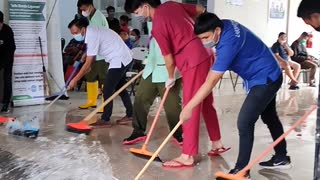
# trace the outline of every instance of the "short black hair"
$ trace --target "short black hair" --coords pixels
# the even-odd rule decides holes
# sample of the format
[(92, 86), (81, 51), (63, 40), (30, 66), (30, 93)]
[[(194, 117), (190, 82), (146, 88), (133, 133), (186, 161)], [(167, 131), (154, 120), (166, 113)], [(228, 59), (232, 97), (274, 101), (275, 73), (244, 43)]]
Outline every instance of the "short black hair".
[(113, 6), (109, 6), (106, 8), (107, 12), (108, 12), (112, 10), (115, 11), (115, 8)]
[(160, 5), (161, 5), (161, 0), (126, 0), (124, 8), (127, 13), (134, 13), (135, 10), (139, 8), (142, 4), (146, 3), (150, 5), (151, 7), (156, 8)]
[(280, 32), (278, 36), (279, 37), (286, 34), (285, 32)]
[(126, 15), (121, 15), (120, 18), (120, 20), (127, 22), (129, 22), (131, 19)]
[(78, 0), (77, 5), (77, 7), (81, 7), (83, 5), (93, 5), (93, 0)]
[(197, 18), (194, 25), (194, 33), (197, 35), (204, 33), (204, 32), (213, 31), (218, 27), (221, 27), (219, 28), (223, 29), (223, 23), (216, 14), (212, 13), (204, 13), (197, 17)]
[(305, 18), (309, 19), (311, 14), (316, 13), (320, 13), (320, 4), (319, 0), (302, 0), (298, 8), (297, 15), (299, 17), (305, 19)]
[(134, 29), (132, 31), (139, 37), (140, 37), (140, 33), (141, 34), (139, 30), (138, 29)]
[(85, 28), (89, 26), (89, 22), (87, 18), (86, 17), (82, 17), (80, 18), (76, 18), (69, 23), (68, 28), (70, 29), (73, 25), (74, 27), (74, 25), (80, 29), (85, 27)]
[(0, 23), (3, 23), (4, 19), (4, 15), (2, 11), (0, 11)]
[(304, 31), (301, 35), (301, 37), (309, 37), (309, 33), (305, 32)]

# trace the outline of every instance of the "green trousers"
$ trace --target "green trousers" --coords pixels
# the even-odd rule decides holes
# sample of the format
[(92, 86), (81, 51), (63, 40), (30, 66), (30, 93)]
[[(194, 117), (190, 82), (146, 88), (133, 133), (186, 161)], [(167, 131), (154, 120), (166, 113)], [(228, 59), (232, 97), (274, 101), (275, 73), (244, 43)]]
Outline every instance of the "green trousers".
[[(165, 91), (165, 83), (152, 83), (152, 74), (146, 79), (142, 78), (137, 89), (137, 90), (134, 102), (133, 111), (133, 122), (132, 124), (135, 132), (143, 133), (146, 131), (147, 119), (148, 114), (151, 106), (159, 93), (162, 98)], [(179, 121), (179, 117), (181, 110), (181, 96), (180, 96), (182, 80), (178, 79), (175, 83), (175, 86), (171, 88), (169, 92), (166, 100), (164, 104), (164, 108), (166, 113), (166, 115), (170, 130), (172, 130)], [(181, 125), (174, 135), (174, 137), (178, 137), (182, 135), (182, 130)]]
[(107, 63), (103, 60), (99, 60), (94, 62), (91, 67), (91, 71), (85, 75), (86, 81), (89, 82), (93, 82), (98, 81), (103, 84), (106, 76), (106, 72), (108, 71), (109, 63)]

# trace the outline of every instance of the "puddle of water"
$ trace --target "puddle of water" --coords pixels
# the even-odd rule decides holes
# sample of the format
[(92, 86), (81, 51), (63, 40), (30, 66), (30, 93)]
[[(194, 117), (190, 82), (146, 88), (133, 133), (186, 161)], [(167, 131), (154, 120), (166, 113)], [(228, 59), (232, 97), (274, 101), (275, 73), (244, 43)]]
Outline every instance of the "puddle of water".
[[(29, 141), (30, 144), (26, 146), (25, 149), (21, 149), (17, 151), (18, 155), (22, 153), (18, 151), (31, 151), (20, 157), (14, 158), (14, 170), (23, 169), (23, 173), (20, 177), (20, 179), (41, 180), (93, 180), (91, 179), (100, 180), (113, 180), (117, 179), (112, 174), (112, 168), (107, 154), (103, 149), (101, 145), (98, 141), (86, 141), (86, 135), (80, 135), (76, 137), (70, 137), (54, 141), (46, 137), (39, 137), (34, 142)], [(36, 147), (29, 147), (33, 144)], [(7, 174), (13, 171), (12, 168)]]

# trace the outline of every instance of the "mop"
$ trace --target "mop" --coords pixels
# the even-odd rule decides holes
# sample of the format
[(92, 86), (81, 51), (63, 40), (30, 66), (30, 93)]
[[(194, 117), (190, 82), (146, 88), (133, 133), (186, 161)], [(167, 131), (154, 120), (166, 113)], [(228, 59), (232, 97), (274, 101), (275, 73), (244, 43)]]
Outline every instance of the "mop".
[(49, 95), (50, 93), (50, 91), (48, 79), (46, 68), (44, 62), (43, 54), (42, 43), (41, 37), (39, 35), (38, 39), (40, 47), (41, 57), (42, 62), (43, 80), (44, 88), (45, 96)]
[(221, 177), (227, 180), (248, 180), (244, 177), (247, 171), (248, 171), (255, 165), (265, 157), (269, 152), (273, 150), (274, 147), (278, 144), (290, 133), (298, 126), (306, 120), (307, 118), (317, 107), (316, 105), (313, 105), (310, 110), (305, 113), (292, 127), (285, 132), (275, 141), (269, 146), (256, 158), (244, 168), (236, 174), (228, 174), (221, 172), (214, 173), (216, 177)]
[[(131, 148), (128, 150), (132, 153), (137, 156), (142, 158), (149, 159), (153, 156), (153, 153), (148, 151), (147, 148), (150, 138), (157, 122), (159, 118), (159, 116), (164, 104), (170, 89), (171, 88), (167, 88), (163, 96), (160, 104), (155, 117), (154, 118), (152, 125), (147, 135), (147, 136), (146, 140), (141, 149)], [(163, 162), (162, 161), (158, 155), (155, 159), (157, 161)]]
[(51, 107), (59, 98), (60, 100), (60, 97), (64, 95), (67, 90), (67, 88), (69, 84), (76, 72), (80, 66), (81, 62), (80, 61), (76, 61), (74, 64), (74, 68), (71, 74), (67, 80), (67, 81), (65, 85), (62, 90), (61, 90), (59, 94), (50, 104), (45, 107), (44, 111), (45, 111)]
[(118, 90), (111, 96), (106, 100), (105, 99), (104, 103), (99, 106), (92, 112), (82, 120), (76, 123), (68, 123), (66, 126), (66, 130), (70, 132), (79, 133), (84, 133), (88, 135), (92, 131), (93, 127), (89, 125), (93, 123), (91, 119), (99, 112), (99, 110), (103, 108), (109, 103), (116, 97), (132, 83), (142, 75), (143, 71), (141, 71), (136, 75), (129, 81)]
[[(39, 121), (37, 117), (36, 116), (30, 119), (29, 119), (22, 121), (18, 119), (24, 119), (24, 118), (6, 117), (1, 117), (0, 115), (0, 124), (2, 124), (7, 123), (6, 127), (8, 130), (10, 134), (12, 134), (20, 136), (24, 136), (30, 138), (35, 138), (38, 136), (39, 130)], [(61, 90), (60, 95), (55, 98), (50, 104), (45, 107), (43, 111), (47, 111), (61, 96), (65, 94), (68, 85), (72, 79), (74, 75), (80, 66), (81, 63), (77, 60), (74, 65), (74, 67), (75, 67), (67, 81), (63, 89)]]

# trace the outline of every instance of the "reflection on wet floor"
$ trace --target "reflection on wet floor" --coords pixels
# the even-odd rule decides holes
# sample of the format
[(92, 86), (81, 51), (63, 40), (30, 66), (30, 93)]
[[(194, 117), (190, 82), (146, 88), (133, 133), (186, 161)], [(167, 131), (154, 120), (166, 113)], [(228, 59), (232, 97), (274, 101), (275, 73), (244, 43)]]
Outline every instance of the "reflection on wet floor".
[[(122, 146), (122, 140), (131, 134), (132, 128), (128, 126), (114, 126), (109, 129), (96, 129), (88, 136), (76, 134), (65, 131), (65, 121), (72, 122), (82, 120), (91, 110), (79, 111), (77, 105), (84, 101), (84, 93), (71, 93), (71, 101), (58, 101), (48, 112), (40, 112), (41, 106), (35, 106), (16, 108), (13, 113), (15, 116), (28, 115), (37, 115), (41, 121), (41, 127), (39, 137), (35, 140), (8, 135), (4, 126), (0, 127), (0, 179), (41, 179), (58, 180), (62, 179), (71, 180), (112, 179), (129, 180), (134, 178), (147, 161), (132, 155), (127, 150), (131, 147), (140, 148), (142, 144), (127, 146)], [(238, 153), (238, 137), (236, 125), (236, 118), (245, 96), (244, 91), (239, 87), (235, 93), (231, 90), (215, 90), (215, 101), (220, 123), (223, 143), (232, 149), (224, 155), (210, 158), (206, 155), (210, 148), (210, 143), (203, 122), (201, 126), (199, 146), (200, 153), (196, 158), (199, 162), (194, 168), (170, 170), (163, 169), (160, 163), (154, 162), (146, 172), (142, 179), (147, 180), (163, 179), (190, 180), (212, 180), (216, 171), (226, 171), (233, 167)], [(314, 147), (314, 140), (316, 112), (313, 112), (306, 121), (287, 137), (288, 151), (293, 163), (293, 168), (285, 171), (266, 170), (255, 167), (251, 170), (252, 180), (291, 180), (312, 179), (313, 173)], [(282, 88), (277, 97), (277, 111), (286, 130), (305, 113), (315, 102), (317, 95), (317, 89), (304, 87), (298, 91), (290, 91)], [(256, 156), (266, 148), (272, 141), (267, 128), (261, 121), (257, 121), (256, 127), (254, 148), (252, 158)], [(155, 151), (169, 132), (163, 111), (148, 147), (149, 151)], [(180, 154), (181, 148), (170, 141), (160, 154), (161, 159), (168, 160)], [(113, 121), (124, 115), (124, 109), (121, 100), (116, 98), (114, 105)], [(149, 119), (153, 119), (158, 103), (152, 106)], [(271, 155), (265, 158), (269, 159)]]

